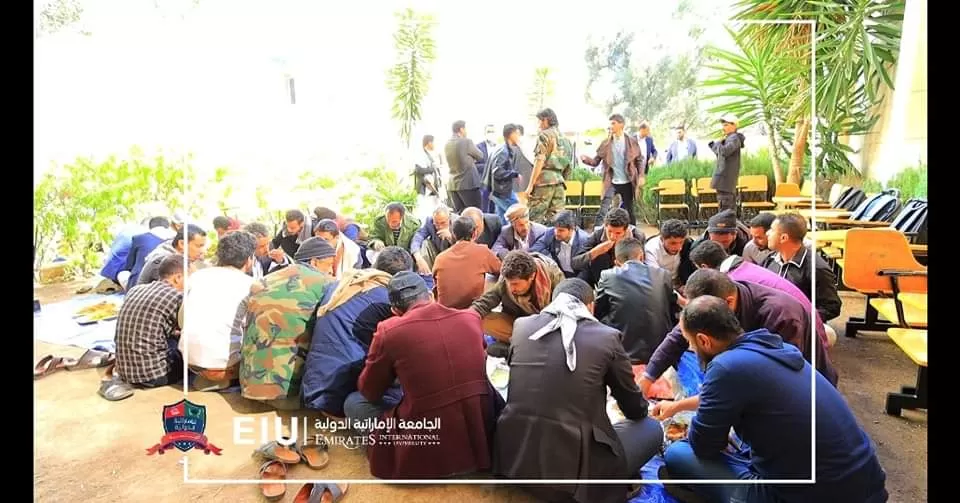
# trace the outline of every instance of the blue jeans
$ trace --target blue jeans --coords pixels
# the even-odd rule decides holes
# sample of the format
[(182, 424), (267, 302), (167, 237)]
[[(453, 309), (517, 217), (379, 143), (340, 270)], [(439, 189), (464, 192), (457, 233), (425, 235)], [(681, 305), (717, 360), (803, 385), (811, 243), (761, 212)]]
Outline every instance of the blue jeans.
[[(376, 403), (368, 401), (358, 390), (349, 394), (346, 398), (343, 406), (344, 414), (352, 423), (354, 420), (362, 422), (367, 419), (374, 419), (378, 418), (392, 406), (386, 404), (381, 401)], [(368, 431), (363, 431), (360, 433), (371, 433)]]
[(490, 200), (494, 203), (496, 215), (500, 218), (502, 225), (507, 225), (508, 222), (505, 216), (505, 213), (510, 206), (519, 202), (515, 193), (511, 192), (508, 197), (502, 198), (493, 194), (490, 195)]
[[(697, 457), (689, 443), (684, 440), (671, 445), (664, 454), (665, 463), (671, 479), (740, 480), (759, 480), (760, 476), (752, 469), (750, 460), (742, 454), (732, 454), (725, 451), (716, 459), (702, 459)], [(710, 502), (751, 503), (776, 503), (778, 500), (772, 492), (772, 486), (756, 484), (742, 485), (717, 485), (691, 484), (688, 488)]]

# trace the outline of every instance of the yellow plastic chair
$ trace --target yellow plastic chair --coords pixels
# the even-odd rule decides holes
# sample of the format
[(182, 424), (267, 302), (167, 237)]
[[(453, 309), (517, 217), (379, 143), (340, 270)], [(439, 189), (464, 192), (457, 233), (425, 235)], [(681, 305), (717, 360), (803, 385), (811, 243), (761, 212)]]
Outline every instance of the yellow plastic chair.
[[(658, 209), (657, 221), (658, 227), (662, 219), (662, 214), (664, 210), (681, 212), (684, 220), (689, 220), (689, 205), (684, 201), (687, 194), (686, 181), (682, 179), (666, 179), (660, 181), (657, 187), (652, 189), (656, 195), (657, 211)], [(669, 201), (680, 201), (678, 202), (664, 202), (665, 199)]]

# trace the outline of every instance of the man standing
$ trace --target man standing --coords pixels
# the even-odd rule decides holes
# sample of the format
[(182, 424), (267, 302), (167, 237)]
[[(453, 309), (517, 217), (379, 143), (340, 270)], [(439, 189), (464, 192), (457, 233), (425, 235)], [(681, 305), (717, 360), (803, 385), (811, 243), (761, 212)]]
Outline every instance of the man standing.
[(840, 316), (843, 303), (838, 294), (836, 278), (830, 267), (822, 257), (804, 242), (807, 230), (806, 219), (797, 214), (784, 214), (776, 218), (771, 225), (768, 235), (769, 247), (775, 252), (766, 259), (765, 267), (794, 284), (806, 295), (808, 299), (812, 299), (814, 275), (811, 273), (810, 260), (814, 261), (816, 285), (816, 307), (823, 320), (828, 321)]
[[(697, 354), (705, 373), (696, 415), (690, 425), (687, 440), (674, 443), (665, 452), (665, 467), (660, 478), (674, 479), (807, 480), (815, 478), (817, 484), (774, 484), (690, 485), (688, 490), (709, 501), (777, 502), (798, 501), (829, 501), (857, 503), (887, 502), (886, 478), (871, 441), (836, 388), (818, 373), (811, 383), (811, 368), (800, 351), (764, 327), (746, 333), (724, 300), (713, 296), (704, 296), (690, 302), (682, 313), (681, 328), (684, 338)], [(730, 429), (751, 449), (749, 459), (728, 448)], [(816, 420), (816, 450), (811, 444), (812, 423)], [(668, 492), (679, 496), (676, 485), (666, 485)], [(811, 403), (811, 386), (815, 388), (816, 404)]]
[(640, 123), (638, 130), (638, 141), (640, 144), (644, 160), (643, 169), (643, 173), (645, 176), (656, 161), (658, 153), (655, 147), (653, 138), (650, 134), (649, 124), (645, 121)]
[(510, 207), (505, 214), (509, 223), (502, 228), (498, 238), (492, 249), (496, 256), (502, 260), (507, 253), (514, 250), (527, 250), (547, 231), (547, 227), (539, 223), (530, 221), (530, 214), (526, 205), (519, 203)]
[(720, 119), (724, 135), (721, 140), (709, 142), (709, 146), (716, 156), (716, 167), (711, 182), (711, 187), (717, 191), (717, 198), (719, 205), (719, 211), (735, 209), (736, 191), (741, 165), (741, 151), (744, 147), (745, 136), (737, 131), (737, 118), (731, 114), (725, 114)]
[(456, 309), (465, 309), (471, 306), (473, 302), (483, 294), (486, 274), (497, 275), (501, 267), (501, 261), (490, 249), (474, 242), (477, 235), (477, 229), (472, 219), (468, 217), (458, 217), (450, 227), (456, 243), (449, 248), (437, 255), (433, 269), (436, 284), (437, 300), (442, 305)]
[(605, 168), (602, 174), (604, 195), (596, 219), (602, 220), (609, 208), (615, 194), (619, 196), (628, 213), (631, 226), (635, 225), (634, 202), (638, 191), (643, 187), (645, 179), (644, 164), (640, 145), (637, 140), (624, 133), (624, 117), (619, 114), (614, 114), (609, 117), (611, 133), (598, 147), (596, 155), (592, 158), (586, 155), (581, 156), (581, 161), (588, 165), (596, 167), (602, 162)]
[(675, 287), (680, 287), (695, 269), (689, 258), (694, 241), (688, 235), (687, 225), (682, 221), (675, 219), (665, 220), (661, 225), (659, 235), (649, 238), (644, 245), (644, 263), (652, 267), (657, 267), (668, 272), (671, 278), (671, 284)]
[(580, 277), (588, 282), (591, 286), (595, 286), (599, 280), (602, 271), (612, 268), (615, 263), (615, 254), (614, 247), (617, 241), (627, 236), (631, 236), (642, 242), (646, 241), (642, 231), (630, 224), (627, 212), (621, 208), (615, 208), (606, 215), (603, 227), (595, 230), (585, 244), (584, 251), (573, 259), (573, 269), (578, 272)]
[(643, 264), (643, 243), (634, 238), (626, 236), (615, 245), (616, 267), (602, 272), (597, 287), (597, 303), (595, 314), (601, 322), (620, 331), (623, 335), (622, 344), (632, 364), (645, 364), (675, 323), (674, 315), (676, 303), (669, 272)]
[(685, 127), (683, 125), (676, 127), (676, 138), (669, 147), (666, 156), (666, 164), (677, 161), (681, 161), (688, 158), (695, 159), (697, 152), (696, 142), (685, 135)]
[(492, 152), (487, 163), (483, 182), (490, 187), (490, 199), (493, 204), (495, 213), (500, 217), (503, 225), (507, 224), (505, 213), (509, 207), (518, 202), (515, 192), (515, 183), (521, 177), (517, 167), (517, 161), (521, 154), (518, 146), (519, 130), (516, 124), (506, 124), (503, 130), (504, 145)]
[(448, 184), (448, 189), (455, 211), (459, 213), (468, 206), (481, 207), (480, 177), (475, 164), (483, 160), (483, 155), (471, 139), (466, 137), (465, 121), (459, 120), (452, 124), (453, 137), (445, 144), (445, 154), (449, 167), (450, 180)]
[(455, 241), (450, 230), (451, 217), (457, 217), (451, 214), (450, 209), (445, 206), (440, 206), (432, 211), (432, 216), (428, 216), (421, 227), (415, 233), (410, 245), (410, 252), (413, 256), (419, 270), (421, 274), (429, 274), (433, 269), (434, 261), (437, 255), (451, 246)]
[(763, 212), (756, 215), (749, 223), (752, 240), (745, 245), (742, 256), (744, 260), (754, 264), (764, 264), (766, 260), (773, 252), (768, 246), (768, 242), (767, 233), (770, 229), (771, 225), (776, 218), (774, 213)]
[[(511, 368), (507, 404), (497, 424), (494, 473), (512, 479), (636, 479), (641, 467), (656, 454), (662, 442), (662, 429), (659, 423), (647, 417), (647, 404), (633, 378), (630, 362), (620, 342), (620, 332), (597, 321), (592, 314), (594, 295), (589, 285), (579, 279), (564, 279), (554, 290), (551, 303), (538, 314), (516, 319), (516, 332), (507, 357)], [(529, 490), (546, 501), (573, 501), (581, 503), (619, 503), (627, 500), (628, 486), (615, 484), (535, 486)], [(606, 409), (608, 387), (626, 419), (612, 426)]]
[(415, 234), (420, 227), (420, 221), (413, 216), (408, 214), (403, 204), (398, 202), (391, 202), (386, 206), (384, 215), (379, 216), (374, 222), (372, 230), (369, 235), (368, 245), (370, 249), (376, 252), (387, 246), (398, 246), (409, 251), (411, 243)]
[[(482, 155), (482, 159), (476, 165), (477, 170), (482, 180), (489, 164), (490, 155), (496, 150), (497, 146), (496, 139), (497, 137), (494, 125), (489, 124), (484, 127), (484, 140), (476, 146)], [(487, 211), (494, 211), (491, 207), (489, 197), (491, 192), (489, 186), (481, 183), (481, 208)]]
[(564, 180), (571, 175), (573, 167), (573, 148), (570, 142), (559, 132), (557, 116), (551, 108), (545, 108), (535, 115), (539, 121), (540, 132), (534, 152), (535, 156), (534, 166), (529, 184), (523, 195), (530, 210), (530, 218), (535, 222), (545, 224), (551, 223), (557, 212), (562, 210), (565, 204), (565, 189)]
[[(388, 286), (391, 308), (396, 317), (380, 322), (358, 383), (358, 391), (348, 396), (344, 405), (346, 416), (355, 424), (383, 416), (396, 426), (394, 430), (355, 428), (373, 435), (376, 442), (368, 447), (370, 470), (375, 477), (387, 479), (409, 478), (432, 479), (487, 470), (491, 464), (490, 447), (496, 422), (495, 411), (496, 400), (502, 400), (487, 379), (480, 319), (474, 311), (451, 309), (434, 302), (422, 278), (413, 272), (399, 272), (391, 279)], [(384, 435), (398, 435), (436, 434), (437, 441), (412, 445), (382, 440)], [(398, 380), (405, 394), (397, 406), (389, 409), (381, 404), (385, 391)], [(413, 423), (437, 425), (435, 430), (417, 430)]]
[(414, 169), (414, 188), (417, 193), (416, 216), (420, 218), (427, 218), (432, 210), (440, 205), (441, 171), (442, 160), (434, 150), (434, 137), (430, 135), (425, 135), (422, 140), (423, 154), (416, 163)]
[(265, 402), (280, 410), (299, 410), (305, 358), (310, 346), (312, 331), (311, 321), (328, 285), (334, 280), (331, 275), (336, 251), (328, 242), (321, 238), (314, 237), (304, 241), (294, 256), (296, 263), (268, 275), (261, 280), (260, 287), (245, 300), (245, 316), (242, 340), (239, 376), (243, 398)]
[(584, 247), (590, 235), (578, 227), (574, 213), (567, 209), (558, 213), (554, 221), (554, 226), (543, 233), (531, 247), (529, 251), (549, 255), (558, 265), (566, 278), (576, 277), (577, 273), (574, 269), (572, 262), (574, 257), (584, 252)]

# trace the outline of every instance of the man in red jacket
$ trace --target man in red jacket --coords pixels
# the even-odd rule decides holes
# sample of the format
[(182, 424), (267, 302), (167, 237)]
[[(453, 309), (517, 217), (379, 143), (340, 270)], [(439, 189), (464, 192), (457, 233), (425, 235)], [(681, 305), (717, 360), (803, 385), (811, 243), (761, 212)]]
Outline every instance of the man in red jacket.
[[(358, 391), (345, 398), (344, 411), (354, 429), (370, 435), (373, 441), (368, 450), (371, 472), (376, 477), (386, 479), (418, 478), (425, 479), (446, 477), (490, 469), (492, 433), (496, 422), (495, 411), (503, 400), (489, 384), (485, 368), (485, 355), (480, 317), (475, 311), (451, 309), (434, 302), (421, 276), (408, 271), (396, 273), (387, 286), (392, 311), (397, 316), (379, 323), (358, 383)], [(381, 404), (382, 395), (398, 379), (405, 395), (396, 407), (387, 410)]]

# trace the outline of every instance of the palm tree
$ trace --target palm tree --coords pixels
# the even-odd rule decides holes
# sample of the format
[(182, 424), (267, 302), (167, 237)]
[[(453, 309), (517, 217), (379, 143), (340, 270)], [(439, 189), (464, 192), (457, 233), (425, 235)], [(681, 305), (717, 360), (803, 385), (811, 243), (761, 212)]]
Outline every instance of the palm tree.
[(419, 14), (409, 8), (395, 14), (398, 24), (394, 39), (397, 61), (388, 71), (387, 86), (394, 94), (392, 109), (392, 117), (400, 123), (400, 136), (406, 146), (410, 146), (410, 139), (414, 125), (422, 116), (422, 103), (428, 91), (428, 85), (430, 77), (429, 66), (435, 59), (435, 46), (432, 36), (433, 20), (429, 15)]

